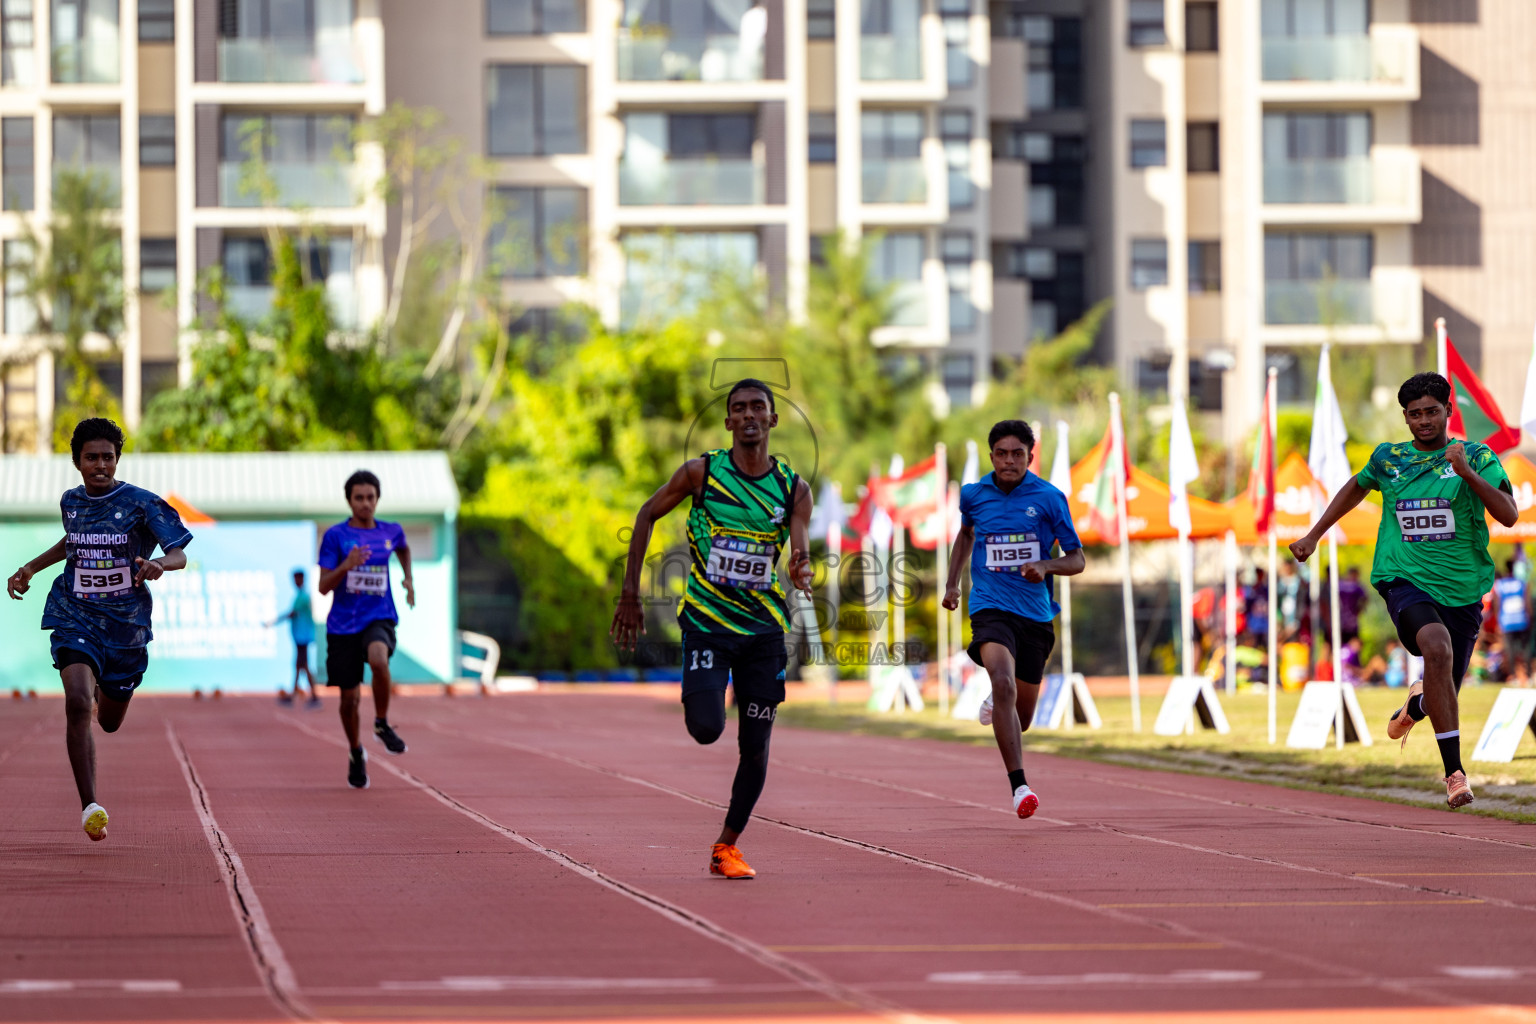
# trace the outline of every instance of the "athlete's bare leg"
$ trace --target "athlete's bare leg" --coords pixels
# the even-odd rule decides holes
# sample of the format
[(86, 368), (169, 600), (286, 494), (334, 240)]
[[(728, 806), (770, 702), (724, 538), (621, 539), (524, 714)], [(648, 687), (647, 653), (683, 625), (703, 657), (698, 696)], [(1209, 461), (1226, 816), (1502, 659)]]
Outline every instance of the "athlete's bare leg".
[(1022, 770), (1022, 732), (1029, 728), (1038, 698), (1039, 685), (1020, 682), (1015, 677), (1016, 666), (1014, 658), (1003, 644), (984, 642), (980, 648), (982, 663), (991, 680), (993, 693), (993, 729), (1007, 772)]
[(360, 687), (348, 687), (340, 690), (340, 716), (348, 739), (349, 749), (355, 750), (360, 747), (359, 721)]
[(372, 688), (376, 718), (387, 721), (391, 690), (391, 682), (388, 645), (381, 641), (374, 641), (368, 647), (367, 656), (372, 675)]
[(1459, 730), (1459, 714), (1457, 694), (1452, 676), (1453, 666), (1453, 645), (1447, 628), (1439, 622), (1432, 622), (1420, 628), (1415, 638), (1424, 656), (1424, 688), (1422, 704), (1437, 734)]

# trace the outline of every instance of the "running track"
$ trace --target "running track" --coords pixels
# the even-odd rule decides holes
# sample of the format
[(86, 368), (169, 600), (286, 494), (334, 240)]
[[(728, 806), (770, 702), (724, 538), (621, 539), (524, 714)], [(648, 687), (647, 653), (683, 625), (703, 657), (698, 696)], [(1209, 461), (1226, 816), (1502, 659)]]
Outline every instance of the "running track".
[(104, 1021), (407, 1020), (996, 1020), (1028, 1013), (1051, 1019), (1391, 1021), (1536, 1020), (1536, 830), (1511, 823), (1219, 780), (1032, 757), (1028, 765), (1043, 811), (1028, 823), (1006, 814), (1006, 786), (995, 751), (938, 743), (777, 729), (767, 790), (741, 846), (760, 877), (733, 884), (705, 871), (734, 764), (734, 722), (714, 748), (692, 743), (671, 700), (598, 694), (531, 694), (494, 698), (401, 698), (394, 719), (412, 749), (395, 759), (370, 740), (373, 789), (349, 791), (333, 694), (321, 713), (279, 708), (263, 699), (140, 698), (118, 735), (98, 735), (100, 798), (113, 815), (108, 841), (91, 845), (79, 830), (58, 699), (0, 705), (0, 1019)]

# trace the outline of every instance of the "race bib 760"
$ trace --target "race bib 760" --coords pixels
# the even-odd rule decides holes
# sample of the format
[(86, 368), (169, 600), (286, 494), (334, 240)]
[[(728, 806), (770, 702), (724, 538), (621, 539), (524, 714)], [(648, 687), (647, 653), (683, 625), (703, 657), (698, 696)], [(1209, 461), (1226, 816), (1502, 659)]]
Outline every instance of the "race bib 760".
[(388, 591), (388, 581), (387, 566), (365, 566), (347, 571), (346, 584), (348, 593), (373, 596), (384, 596)]

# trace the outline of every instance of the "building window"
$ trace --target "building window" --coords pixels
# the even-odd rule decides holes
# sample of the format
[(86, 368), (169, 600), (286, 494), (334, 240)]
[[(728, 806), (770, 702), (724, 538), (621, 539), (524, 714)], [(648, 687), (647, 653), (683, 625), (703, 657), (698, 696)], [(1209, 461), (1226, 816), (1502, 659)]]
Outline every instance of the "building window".
[(919, 203), (926, 200), (927, 182), (921, 158), (924, 118), (921, 113), (911, 111), (866, 109), (861, 115), (861, 130), (863, 155), (861, 192), (864, 203)]
[(1261, 6), (1261, 33), (1263, 38), (1314, 38), (1322, 36), (1363, 36), (1369, 33), (1370, 7), (1368, 0), (1264, 0)]
[(834, 114), (811, 112), (808, 116), (808, 160), (812, 163), (835, 163), (837, 150), (836, 118)]
[(1164, 0), (1128, 0), (1128, 46), (1141, 47), (1161, 45), (1167, 42), (1164, 20)]
[(30, 87), (36, 84), (36, 70), (34, 40), (33, 0), (0, 0), (0, 84), (8, 86)]
[(942, 239), (942, 258), (949, 291), (949, 328), (952, 333), (966, 333), (976, 330), (976, 310), (971, 298), (972, 265), (974, 258), (974, 238), (970, 232), (946, 232)]
[(488, 70), (488, 153), (492, 156), (535, 156), (585, 153), (587, 149), (585, 116), (586, 106), (586, 68), (575, 65), (493, 65)]
[(140, 290), (146, 293), (155, 293), (175, 288), (176, 271), (176, 240), (172, 238), (142, 238), (140, 258)]
[(823, 267), (827, 266), (827, 255), (829, 250), (833, 245), (836, 236), (832, 235), (819, 234), (809, 236), (809, 263), (814, 266)]
[(1221, 246), (1219, 241), (1191, 241), (1188, 245), (1189, 277), (1189, 294), (1200, 294), (1217, 293), (1221, 292)]
[(949, 204), (952, 209), (968, 209), (973, 206), (975, 190), (971, 172), (971, 150), (972, 116), (968, 110), (944, 110), (940, 116), (941, 138), (945, 154), (947, 169)]
[(1346, 280), (1368, 280), (1373, 264), (1372, 237), (1369, 233), (1317, 233), (1287, 232), (1265, 235), (1265, 280), (1318, 281), (1333, 277)]
[(870, 276), (877, 285), (890, 286), (888, 324), (896, 326), (926, 326), (928, 322), (927, 302), (922, 279), (923, 263), (926, 257), (924, 233), (920, 232), (892, 231), (880, 238), (872, 248), (868, 265)]
[(170, 167), (175, 165), (175, 115), (141, 115), (139, 125), (139, 161), (141, 167)]
[(1214, 173), (1219, 171), (1219, 124), (1215, 122), (1188, 122), (1186, 132), (1186, 147), (1187, 169), (1188, 173)]
[(119, 26), (119, 0), (52, 0), (52, 78), (53, 82), (74, 84), (89, 83), (100, 84), (117, 83), (120, 79)]
[(968, 353), (944, 354), (942, 362), (942, 377), (943, 385), (951, 407), (967, 407), (971, 405), (973, 387), (975, 378), (974, 357)]
[(35, 187), (34, 120), (30, 117), (7, 117), (0, 120), (0, 189), (3, 193), (0, 209), (7, 211), (29, 211), (35, 208)]
[(505, 35), (531, 35), (570, 32), (581, 32), (585, 30), (585, 0), (487, 0), (487, 34), (492, 36)]
[(175, 41), (174, 0), (138, 0), (138, 22), (139, 42), (144, 43)]
[(811, 39), (824, 39), (829, 40), (835, 38), (835, 0), (807, 0), (807, 36)]
[(1187, 52), (1217, 52), (1219, 48), (1218, 27), (1218, 4), (1212, 0), (1198, 0), (1198, 2), (1187, 2), (1185, 6), (1185, 31)]
[(119, 181), (121, 153), (120, 132), (120, 118), (115, 115), (86, 115), (82, 116), (55, 116), (53, 120), (53, 159), (55, 171), (68, 167), (91, 170), (106, 175), (114, 185)]
[(1046, 300), (1034, 300), (1030, 302), (1029, 317), (1029, 335), (1031, 339), (1048, 339), (1054, 337), (1058, 330), (1058, 312), (1056, 303)]
[(694, 232), (629, 232), (620, 238), (624, 259), (625, 281), (621, 298), (621, 319), (626, 323), (651, 320), (668, 321), (688, 313), (710, 294), (713, 285), (723, 273), (740, 280), (758, 267), (758, 235), (751, 231)]
[(1030, 184), (1028, 195), (1028, 213), (1030, 226), (1034, 228), (1047, 228), (1055, 226), (1057, 222), (1056, 190), (1054, 186)]
[(1056, 277), (1057, 267), (1056, 254), (1054, 250), (1041, 247), (1025, 247), (1022, 253), (1022, 266), (1023, 276), (1031, 280), (1051, 280)]
[(1266, 162), (1314, 160), (1331, 160), (1368, 155), (1372, 139), (1372, 115), (1367, 112), (1329, 112), (1311, 113), (1286, 112), (1265, 114), (1263, 120), (1263, 155)]
[(1170, 375), (1171, 357), (1165, 353), (1160, 353), (1145, 357), (1138, 357), (1136, 361), (1137, 392), (1150, 397), (1167, 395)]
[(544, 278), (579, 275), (585, 267), (587, 208), (585, 189), (498, 187), (492, 190), (500, 215), (490, 238), (490, 263), (498, 274), (514, 278)]
[(1055, 76), (1052, 45), (1055, 38), (1055, 22), (1051, 18), (1038, 15), (1030, 15), (1022, 18), (1022, 31), (1027, 47), (1027, 79), (1026, 92), (1030, 110), (1035, 111), (1054, 109), (1055, 104)]
[(1130, 121), (1130, 168), (1137, 169), (1167, 165), (1166, 143), (1166, 122), (1161, 119), (1138, 119)]
[(1131, 243), (1130, 283), (1133, 290), (1143, 291), (1153, 287), (1166, 286), (1168, 282), (1168, 262), (1167, 243), (1165, 239), (1134, 239)]
[(30, 244), (22, 240), (10, 240), (4, 242), (0, 253), (3, 257), (4, 299), (3, 322), (4, 332), (9, 335), (25, 335), (35, 330), (37, 325), (36, 309), (26, 291), (26, 277), (22, 268), (33, 259)]
[(970, 20), (968, 15), (962, 14), (957, 15), (945, 14), (941, 20), (945, 40), (947, 85), (952, 89), (969, 88), (974, 84), (974, 64), (969, 51)]

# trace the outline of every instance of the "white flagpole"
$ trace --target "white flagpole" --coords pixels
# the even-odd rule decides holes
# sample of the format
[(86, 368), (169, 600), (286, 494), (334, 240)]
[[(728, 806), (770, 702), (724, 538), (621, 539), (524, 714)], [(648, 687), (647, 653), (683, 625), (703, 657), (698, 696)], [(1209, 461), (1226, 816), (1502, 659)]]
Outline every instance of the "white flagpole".
[[(829, 656), (827, 660), (831, 670), (829, 689), (830, 702), (835, 704), (837, 700), (837, 687), (841, 664), (836, 652), (838, 639), (838, 618), (840, 614), (840, 590), (842, 528), (840, 515), (829, 524), (827, 538), (829, 556), (826, 589), (831, 611)], [(840, 485), (833, 483), (833, 499), (841, 505), (843, 500)]]
[[(949, 563), (949, 500), (946, 444), (940, 442), (935, 446), (936, 468), (938, 481), (939, 523), (939, 536), (937, 550), (937, 575), (941, 582), (947, 579)], [(949, 615), (940, 602), (936, 604), (938, 651), (936, 670), (939, 693), (940, 714), (947, 719), (949, 710), (949, 676), (948, 672), (949, 630)]]
[[(1070, 702), (1065, 719), (1065, 728), (1073, 728), (1076, 711), (1076, 696), (1072, 688), (1073, 660), (1071, 577), (1062, 575), (1057, 581), (1060, 586), (1060, 597), (1062, 628), (1062, 667), (1064, 691)], [(1057, 446), (1053, 459), (1051, 482), (1069, 498), (1071, 490), (1069, 434), (1069, 425), (1063, 420), (1058, 420), (1056, 424)]]
[(1121, 421), (1119, 394), (1113, 392), (1109, 395), (1112, 429), (1112, 449), (1110, 455), (1115, 483), (1122, 582), (1122, 599), (1128, 663), (1128, 677), (1130, 693), (1133, 731), (1141, 732), (1141, 720), (1139, 690), (1139, 680), (1129, 548), (1124, 439)]
[(1328, 540), (1331, 575), (1330, 583), (1331, 627), (1333, 673), (1338, 691), (1335, 728), (1336, 734), (1336, 749), (1342, 751), (1345, 744), (1344, 734), (1345, 714), (1344, 681), (1342, 675), (1341, 628), (1340, 624), (1339, 569), (1335, 531), (1330, 530)]
[(1440, 317), (1435, 320), (1436, 347), (1437, 357), (1437, 373), (1448, 378), (1448, 364), (1447, 345), (1448, 337), (1445, 319)]
[[(1267, 662), (1267, 685), (1268, 741), (1272, 746), (1277, 740), (1277, 701), (1278, 665), (1277, 620), (1278, 610), (1276, 600), (1277, 573), (1276, 538), (1273, 513), (1271, 514), (1268, 531), (1268, 574), (1269, 590)], [(1276, 460), (1277, 424), (1277, 368), (1270, 367), (1266, 389), (1266, 412), (1269, 423), (1270, 445), (1269, 457), (1272, 465)]]
[(1235, 533), (1230, 529), (1226, 532), (1224, 548), (1225, 590), (1224, 608), (1225, 630), (1225, 688), (1228, 694), (1235, 693), (1236, 678), (1237, 602), (1236, 598), (1238, 555)]

